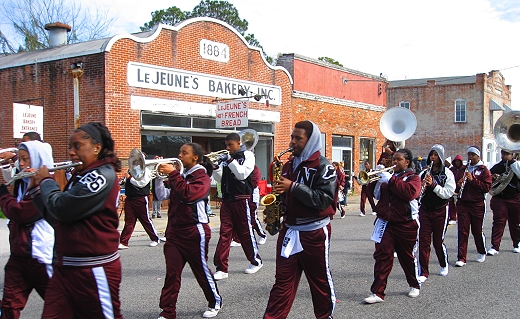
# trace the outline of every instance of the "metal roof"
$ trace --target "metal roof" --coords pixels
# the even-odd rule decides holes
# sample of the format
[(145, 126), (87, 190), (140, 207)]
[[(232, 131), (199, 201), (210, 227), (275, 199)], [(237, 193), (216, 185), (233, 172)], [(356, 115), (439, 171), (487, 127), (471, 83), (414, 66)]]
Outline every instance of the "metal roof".
[(476, 83), (476, 75), (472, 75), (470, 76), (461, 76), (443, 77), (431, 78), (415, 79), (403, 80), (389, 81), (390, 85), (390, 88), (409, 86), (427, 86), (427, 81), (432, 80), (436, 81), (436, 85), (442, 85), (465, 84), (469, 84)]

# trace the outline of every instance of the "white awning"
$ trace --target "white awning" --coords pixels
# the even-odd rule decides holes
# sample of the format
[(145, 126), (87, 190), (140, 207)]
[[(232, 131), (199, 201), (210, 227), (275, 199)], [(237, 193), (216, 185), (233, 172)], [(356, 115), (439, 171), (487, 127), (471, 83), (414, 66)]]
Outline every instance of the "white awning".
[(490, 101), (490, 110), (493, 111), (504, 111), (505, 109), (495, 101), (492, 98)]

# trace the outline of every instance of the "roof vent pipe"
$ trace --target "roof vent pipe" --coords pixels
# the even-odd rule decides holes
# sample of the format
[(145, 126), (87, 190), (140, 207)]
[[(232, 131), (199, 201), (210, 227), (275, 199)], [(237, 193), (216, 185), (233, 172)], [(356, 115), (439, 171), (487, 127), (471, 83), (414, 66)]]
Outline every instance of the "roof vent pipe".
[(49, 43), (51, 48), (57, 47), (60, 46), (67, 44), (67, 32), (71, 32), (71, 26), (63, 23), (57, 22), (53, 23), (50, 23), (45, 25), (45, 29), (49, 31)]

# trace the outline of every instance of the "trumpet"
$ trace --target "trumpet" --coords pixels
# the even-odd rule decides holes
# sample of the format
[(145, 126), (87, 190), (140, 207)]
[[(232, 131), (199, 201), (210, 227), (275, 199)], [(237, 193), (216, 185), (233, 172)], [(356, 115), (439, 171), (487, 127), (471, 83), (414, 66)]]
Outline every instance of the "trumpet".
[(167, 176), (158, 172), (158, 166), (164, 163), (168, 163), (176, 166), (176, 169), (182, 172), (184, 168), (182, 163), (180, 159), (176, 158), (169, 158), (150, 160), (146, 160), (144, 154), (138, 149), (135, 148), (131, 150), (128, 160), (129, 172), (132, 177), (137, 180), (142, 180), (145, 175), (145, 168), (149, 166), (154, 166), (151, 170), (152, 178), (166, 178)]
[[(67, 161), (69, 162), (62, 162), (54, 163), (53, 165), (54, 167), (48, 169), (49, 172), (54, 172), (52, 171), (67, 169), (81, 165), (82, 165), (82, 162), (73, 162)], [(20, 172), (14, 175), (11, 179), (7, 184), (7, 186), (11, 185), (13, 183), (17, 180), (33, 176), (36, 174), (36, 171), (27, 172), (26, 169), (25, 169)]]
[[(240, 143), (245, 146), (246, 150), (252, 151), (258, 142), (259, 140), (258, 134), (255, 130), (251, 129), (245, 129), (237, 133), (240, 135)], [(219, 151), (212, 152), (205, 155), (207, 157), (216, 165), (221, 163), (217, 163), (219, 155), (225, 154), (229, 154), (229, 151), (224, 149)]]
[(373, 182), (378, 181), (381, 177), (377, 176), (377, 174), (388, 171), (391, 175), (396, 165), (392, 165), (394, 166), (387, 167), (380, 170), (369, 172), (364, 171), (360, 171), (358, 175), (358, 180), (360, 185), (366, 185)]
[(219, 150), (221, 151), (217, 151), (206, 154), (205, 156), (209, 158), (211, 162), (215, 163), (213, 164), (219, 164), (217, 163), (219, 155), (225, 154), (229, 154), (229, 151), (227, 150)]

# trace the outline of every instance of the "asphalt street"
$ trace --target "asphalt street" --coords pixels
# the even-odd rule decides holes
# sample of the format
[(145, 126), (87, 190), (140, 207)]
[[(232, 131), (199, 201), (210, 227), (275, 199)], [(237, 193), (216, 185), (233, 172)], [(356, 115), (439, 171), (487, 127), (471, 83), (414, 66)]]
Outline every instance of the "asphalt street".
[[(422, 286), (420, 296), (414, 299), (407, 297), (408, 288), (403, 272), (396, 259), (386, 290), (387, 295), (384, 303), (368, 305), (362, 303), (363, 298), (368, 295), (373, 276), (373, 258), (374, 244), (369, 239), (372, 231), (374, 216), (359, 217), (359, 196), (349, 197), (346, 218), (340, 219), (338, 213), (333, 220), (330, 253), (330, 261), (337, 299), (334, 318), (516, 318), (520, 317), (519, 296), (520, 278), (518, 274), (520, 254), (512, 253), (512, 245), (507, 227), (502, 242), (500, 254), (486, 259), (482, 264), (476, 262), (477, 253), (471, 234), (469, 246), (467, 266), (460, 268), (455, 268), (457, 226), (449, 226), (445, 240), (450, 256), (450, 268), (448, 277), (438, 276), (439, 265), (434, 254), (430, 264), (430, 277)], [(160, 314), (159, 301), (165, 270), (162, 246), (148, 247), (149, 241), (138, 225), (130, 242), (130, 248), (120, 252), (123, 266), (123, 278), (121, 286), (122, 311), (125, 319), (156, 319)], [(274, 280), (275, 268), (275, 247), (277, 236), (269, 236), (265, 245), (260, 246), (260, 253), (265, 265), (257, 274), (245, 274), (244, 270), (249, 264), (240, 247), (231, 248), (229, 278), (218, 282), (218, 287), (223, 298), (223, 306), (217, 318), (262, 318)], [(182, 276), (182, 285), (177, 306), (178, 318), (201, 318), (207, 302), (187, 265)], [(303, 275), (289, 319), (314, 318), (310, 291)], [(40, 317), (44, 301), (34, 292), (20, 318), (32, 319)], [(0, 228), (0, 263), (5, 264), (8, 257), (7, 228), (3, 222)], [(210, 244), (209, 261), (211, 265), (218, 238), (218, 209), (216, 217), (211, 217), (213, 233)], [(486, 245), (490, 245), (492, 214), (490, 210), (486, 217), (484, 230), (487, 237)], [(164, 213), (162, 219), (154, 219), (155, 226), (158, 231), (164, 231), (167, 220)], [(3, 267), (0, 273), (3, 287)]]

